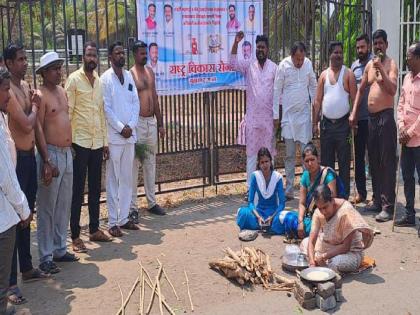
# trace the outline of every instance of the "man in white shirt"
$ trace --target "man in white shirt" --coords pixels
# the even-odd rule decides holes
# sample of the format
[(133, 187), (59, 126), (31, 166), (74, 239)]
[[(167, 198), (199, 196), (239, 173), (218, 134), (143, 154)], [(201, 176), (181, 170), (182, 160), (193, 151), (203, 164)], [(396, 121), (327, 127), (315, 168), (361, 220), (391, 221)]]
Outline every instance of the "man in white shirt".
[(150, 61), (148, 65), (151, 67), (155, 75), (156, 79), (157, 80), (158, 80), (164, 76), (164, 65), (159, 62), (158, 57), (158, 47), (157, 43), (152, 42), (149, 46), (149, 55)]
[[(0, 314), (7, 314), (7, 299), (6, 295), (9, 285), (9, 280), (16, 234), (16, 226), (19, 222), (23, 226), (27, 226), (29, 223), (30, 210), (25, 196), (20, 187), (16, 174), (15, 167), (13, 163), (7, 140), (9, 136), (6, 129), (6, 125), (2, 123), (0, 126), (0, 222)], [(4, 68), (0, 66), (0, 109), (2, 116), (5, 111), (10, 97), (9, 91), (10, 87), (10, 73)], [(13, 311), (8, 312), (13, 313)]]
[(165, 4), (164, 7), (164, 14), (165, 18), (164, 29), (165, 34), (173, 34), (174, 30), (173, 13), (173, 9), (171, 5), (167, 4)]
[(313, 102), (315, 96), (317, 84), (311, 61), (306, 56), (306, 45), (302, 42), (295, 42), (291, 49), (291, 55), (282, 60), (278, 67), (274, 87), (274, 120), (281, 120), (282, 134), (286, 147), (286, 156), (284, 160), (286, 176), (286, 187), (285, 194), (287, 199), (290, 200), (294, 198), (294, 181), (295, 173), (296, 145), (299, 145), (301, 150), (312, 139), (311, 118), (311, 101)]
[(252, 32), (254, 31), (255, 23), (255, 6), (254, 4), (250, 4), (248, 10), (248, 18), (246, 21), (246, 31), (248, 32)]
[(120, 228), (131, 230), (139, 230), (138, 226), (128, 220), (130, 203), (131, 201), (132, 169), (134, 158), (134, 144), (137, 140), (136, 133), (136, 128), (138, 121), (140, 107), (140, 103), (135, 83), (130, 72), (124, 69), (125, 61), (125, 54), (122, 42), (116, 42), (109, 46), (108, 52), (111, 66), (101, 77), (101, 82), (103, 91), (104, 105), (104, 109), (107, 122), (108, 139), (109, 147), (109, 157), (106, 168), (106, 179), (107, 205), (109, 216), (109, 233), (115, 237), (121, 237), (122, 235)]

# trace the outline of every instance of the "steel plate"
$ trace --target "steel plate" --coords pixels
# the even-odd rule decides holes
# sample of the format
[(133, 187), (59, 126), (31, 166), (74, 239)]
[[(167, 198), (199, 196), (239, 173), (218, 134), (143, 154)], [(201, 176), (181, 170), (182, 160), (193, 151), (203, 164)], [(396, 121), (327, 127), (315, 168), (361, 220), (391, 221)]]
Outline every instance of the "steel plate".
[(289, 253), (291, 254), (284, 255), (282, 258), (282, 266), (285, 270), (293, 272), (296, 270), (302, 270), (308, 267), (309, 265), (308, 263), (305, 255), (297, 253)]
[[(336, 274), (332, 269), (324, 267), (309, 267), (302, 271), (301, 270), (300, 276), (304, 279), (308, 281), (315, 282), (323, 282), (331, 280), (335, 278)], [(313, 279), (310, 274), (313, 272), (321, 272), (325, 273), (325, 276), (322, 280), (318, 279)]]

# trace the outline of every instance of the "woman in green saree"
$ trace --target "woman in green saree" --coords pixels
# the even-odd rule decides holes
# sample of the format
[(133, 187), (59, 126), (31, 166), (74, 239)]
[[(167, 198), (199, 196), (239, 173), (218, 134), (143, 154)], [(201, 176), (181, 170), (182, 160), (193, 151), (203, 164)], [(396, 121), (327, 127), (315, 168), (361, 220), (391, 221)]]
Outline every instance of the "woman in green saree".
[(302, 152), (302, 157), (305, 168), (300, 181), (300, 194), (298, 216), (297, 236), (301, 239), (308, 235), (310, 231), (313, 212), (315, 211), (315, 203), (313, 199), (313, 195), (315, 190), (318, 185), (323, 184), (328, 185), (331, 191), (333, 197), (337, 197), (337, 175), (334, 170), (328, 167), (321, 167), (317, 150), (314, 144), (308, 143), (304, 148)]

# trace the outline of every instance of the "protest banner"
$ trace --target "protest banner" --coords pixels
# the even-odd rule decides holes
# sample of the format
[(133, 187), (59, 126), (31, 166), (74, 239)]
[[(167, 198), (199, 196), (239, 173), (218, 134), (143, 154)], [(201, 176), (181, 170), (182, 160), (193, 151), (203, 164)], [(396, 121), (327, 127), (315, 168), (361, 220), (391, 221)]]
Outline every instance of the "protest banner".
[(175, 0), (152, 0), (148, 1), (137, 0), (138, 39), (148, 43), (148, 65), (151, 66), (156, 76), (156, 87), (159, 95), (170, 95), (238, 88), (244, 88), (245, 82), (244, 76), (233, 70), (229, 64), (229, 55), (237, 31), (243, 31), (245, 35), (244, 39), (239, 43), (238, 58), (243, 59), (255, 58), (255, 40), (257, 35), (262, 34), (262, 17), (263, 11), (262, 0), (225, 1)]

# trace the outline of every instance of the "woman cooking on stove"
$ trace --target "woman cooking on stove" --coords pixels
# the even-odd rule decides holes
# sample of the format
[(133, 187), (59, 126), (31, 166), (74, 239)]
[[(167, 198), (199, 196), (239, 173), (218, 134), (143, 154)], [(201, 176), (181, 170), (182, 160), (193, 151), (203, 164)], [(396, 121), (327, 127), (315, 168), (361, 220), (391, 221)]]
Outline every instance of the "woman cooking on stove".
[(352, 272), (358, 270), (364, 255), (364, 250), (372, 244), (373, 238), (373, 231), (358, 212), (354, 209), (350, 202), (343, 199), (333, 198), (330, 188), (326, 185), (320, 185), (315, 189), (314, 198), (317, 208), (313, 214), (311, 230), (309, 237), (303, 240), (301, 246), (302, 251), (308, 255), (308, 259), (310, 266), (325, 266), (339, 272)]

